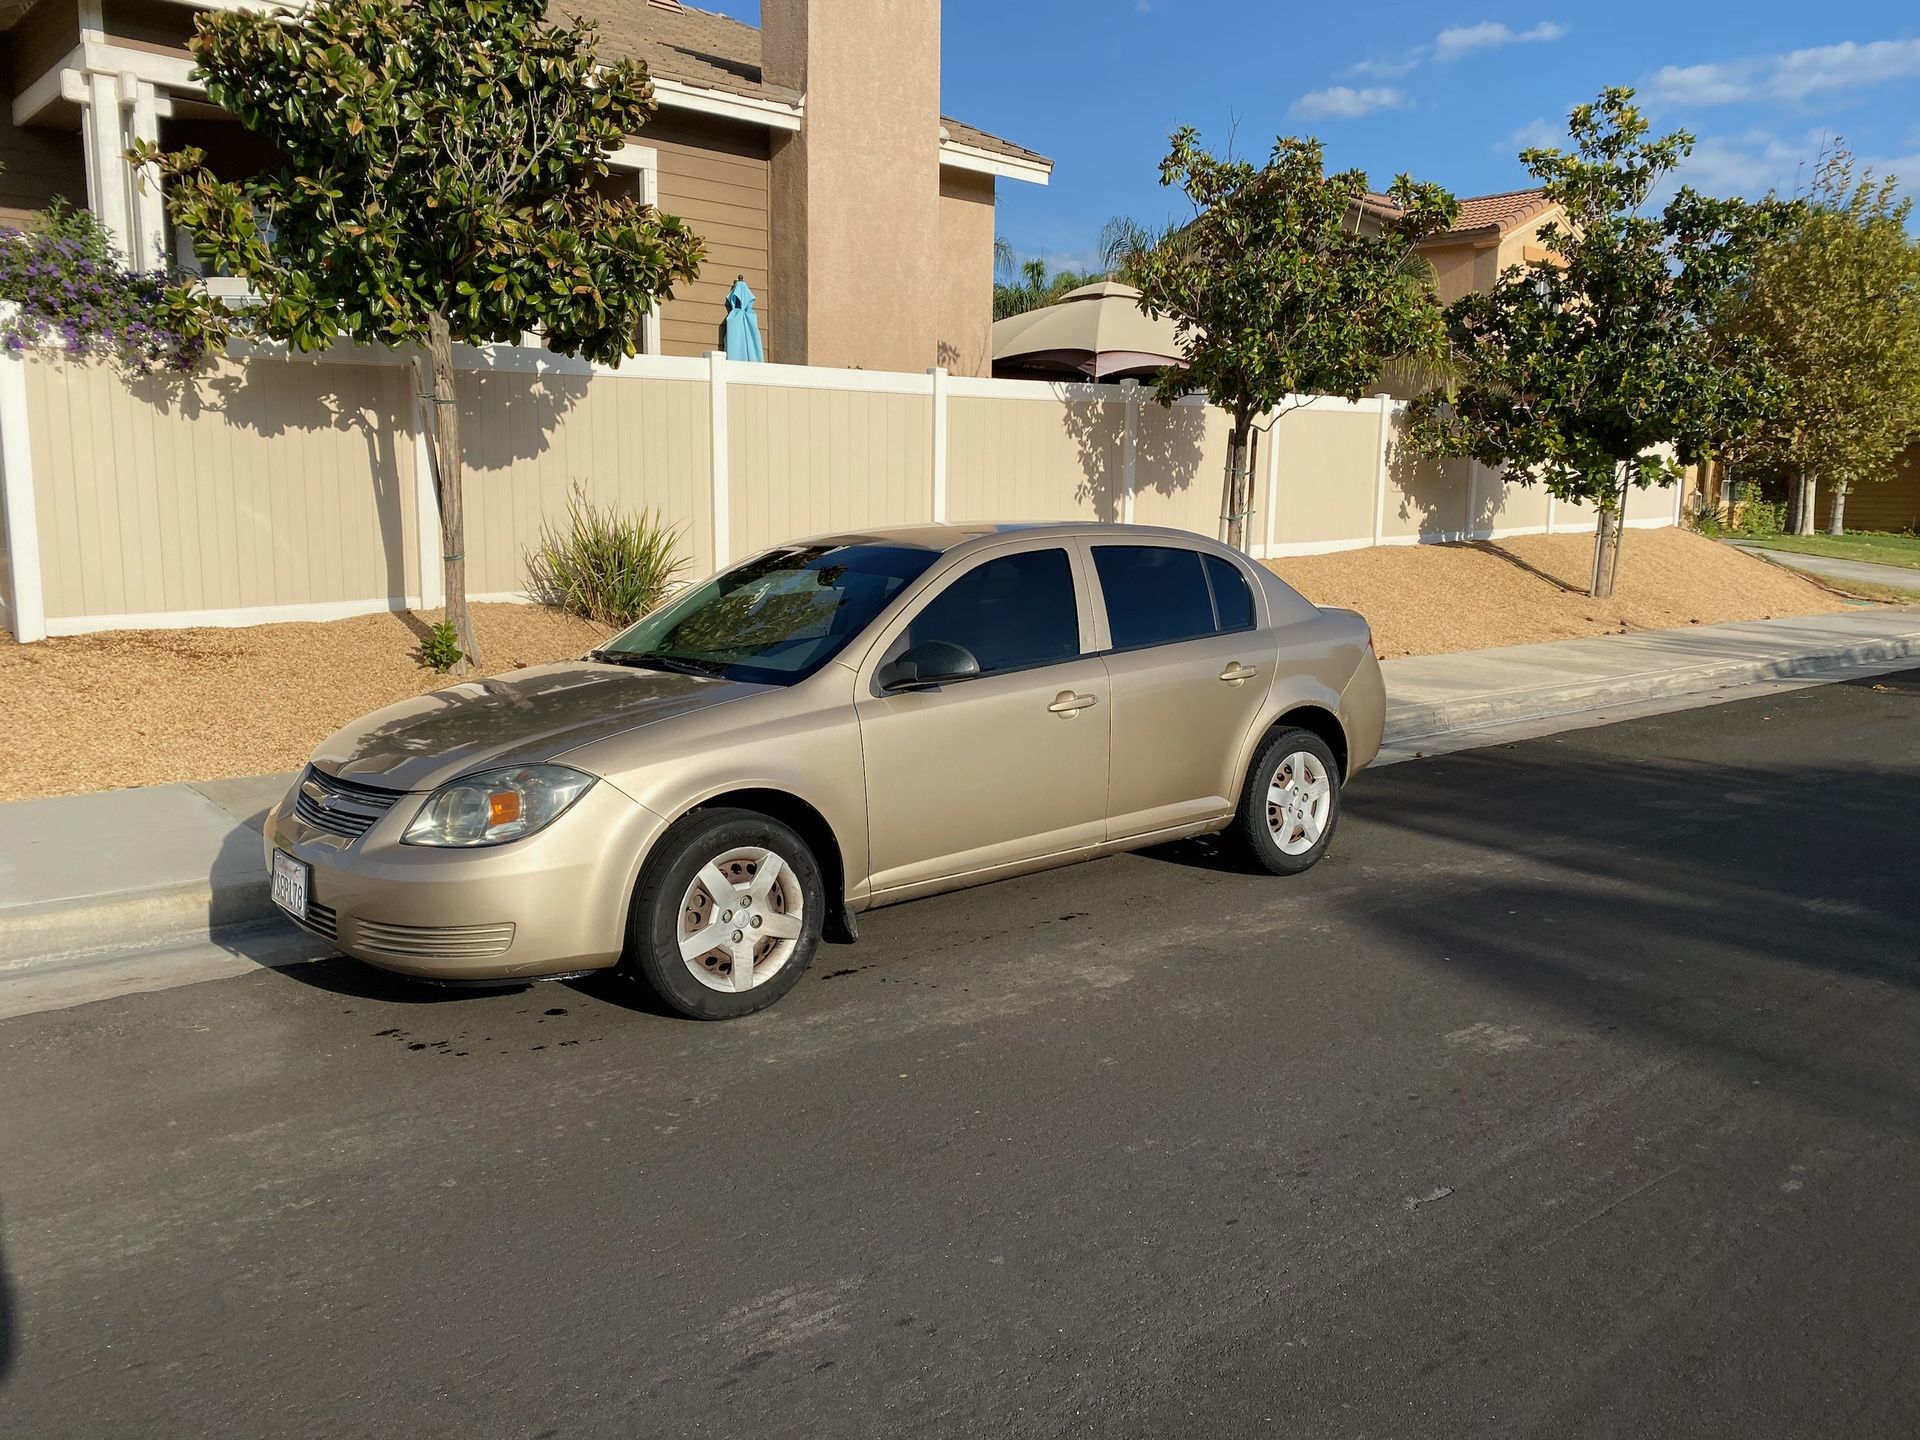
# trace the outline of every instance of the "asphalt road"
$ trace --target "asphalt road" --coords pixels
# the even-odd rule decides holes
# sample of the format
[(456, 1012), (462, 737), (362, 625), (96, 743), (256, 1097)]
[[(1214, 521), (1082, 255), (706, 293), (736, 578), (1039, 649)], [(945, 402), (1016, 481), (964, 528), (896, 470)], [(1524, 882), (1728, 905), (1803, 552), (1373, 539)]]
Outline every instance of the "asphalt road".
[(782, 1006), (748, 1022), (705, 1027), (626, 1006), (604, 989), (425, 999), (334, 961), (0, 1023), (0, 1436), (73, 1436), (1349, 1436), (1910, 1435), (1920, 1414), (1920, 885), (1920, 671), (1396, 766), (1357, 784), (1331, 860), (1296, 882), (1236, 874), (1200, 845), (1098, 864), (868, 916), (860, 946), (830, 949)]

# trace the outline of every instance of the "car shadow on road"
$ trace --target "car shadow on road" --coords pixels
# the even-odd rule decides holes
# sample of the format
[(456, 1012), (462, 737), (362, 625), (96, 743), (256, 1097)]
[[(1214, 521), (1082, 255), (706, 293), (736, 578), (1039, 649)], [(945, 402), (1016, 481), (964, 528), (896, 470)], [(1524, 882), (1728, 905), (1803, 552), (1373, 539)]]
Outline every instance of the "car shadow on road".
[(1213, 834), (1171, 842), (1134, 852), (1142, 857), (1168, 864), (1218, 873), (1246, 875), (1265, 875), (1269, 873), (1255, 862), (1227, 835)]
[(0, 1391), (4, 1391), (18, 1355), (17, 1309), (7, 1265), (4, 1244), (4, 1207), (0, 1207)]

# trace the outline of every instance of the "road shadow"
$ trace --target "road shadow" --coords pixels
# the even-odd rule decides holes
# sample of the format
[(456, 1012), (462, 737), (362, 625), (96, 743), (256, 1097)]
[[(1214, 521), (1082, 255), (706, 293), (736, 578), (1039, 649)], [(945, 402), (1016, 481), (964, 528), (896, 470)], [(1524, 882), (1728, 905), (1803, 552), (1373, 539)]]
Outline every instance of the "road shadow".
[[(1482, 989), (1560, 1013), (1583, 1029), (1620, 1030), (1762, 1082), (1789, 1076), (1807, 1097), (1851, 1116), (1869, 1111), (1908, 1134), (1920, 1134), (1920, 1073), (1821, 1025), (1920, 1012), (1920, 896), (1904, 863), (1920, 808), (1920, 756), (1910, 739), (1920, 718), (1920, 672), (1904, 672), (1716, 708), (1717, 732), (1690, 716), (1663, 717), (1395, 766), (1350, 792), (1348, 820), (1367, 839), (1346, 857), (1381, 874), (1358, 923)], [(1810, 734), (1809, 720), (1781, 713), (1808, 704), (1834, 709), (1843, 695), (1858, 749), (1844, 755), (1813, 746), (1769, 762), (1768, 726)]]
[(4, 1206), (0, 1206), (0, 1391), (4, 1391), (17, 1359), (19, 1345), (18, 1340), (17, 1306), (6, 1261), (4, 1241)]

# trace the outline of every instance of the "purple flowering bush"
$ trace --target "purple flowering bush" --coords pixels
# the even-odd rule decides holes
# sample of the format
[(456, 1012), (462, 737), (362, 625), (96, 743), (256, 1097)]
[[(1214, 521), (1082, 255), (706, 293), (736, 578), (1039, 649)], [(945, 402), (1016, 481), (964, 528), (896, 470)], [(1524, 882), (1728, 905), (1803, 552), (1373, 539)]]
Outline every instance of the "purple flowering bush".
[(136, 375), (191, 371), (214, 347), (223, 345), (228, 327), (225, 309), (189, 284), (162, 271), (136, 272), (126, 269), (107, 231), (92, 214), (56, 201), (29, 230), (0, 227), (0, 298), (17, 306), (0, 319), (0, 343), (13, 352), (34, 345), (53, 345), (76, 354), (103, 357)]

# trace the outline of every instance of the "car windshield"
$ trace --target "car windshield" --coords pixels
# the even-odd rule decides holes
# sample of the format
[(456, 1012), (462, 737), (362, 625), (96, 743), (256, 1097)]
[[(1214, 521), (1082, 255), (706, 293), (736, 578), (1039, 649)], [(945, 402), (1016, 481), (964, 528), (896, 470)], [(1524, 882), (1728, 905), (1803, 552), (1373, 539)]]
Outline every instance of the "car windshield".
[(899, 592), (937, 559), (936, 552), (920, 548), (874, 544), (790, 546), (764, 553), (697, 586), (632, 626), (592, 654), (601, 661), (705, 674), (759, 683), (791, 685), (819, 670), (871, 622)]

